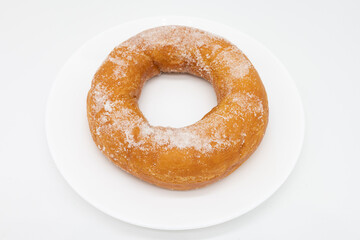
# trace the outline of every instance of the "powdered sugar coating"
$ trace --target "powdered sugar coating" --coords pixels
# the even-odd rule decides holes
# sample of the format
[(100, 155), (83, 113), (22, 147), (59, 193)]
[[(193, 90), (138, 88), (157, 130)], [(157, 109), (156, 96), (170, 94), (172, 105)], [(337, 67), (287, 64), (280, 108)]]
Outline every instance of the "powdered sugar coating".
[[(113, 102), (106, 97), (111, 94), (99, 84), (95, 92), (96, 100), (93, 106), (94, 111), (102, 110), (98, 116), (100, 124), (96, 130), (97, 135), (105, 134), (109, 135), (113, 132), (121, 133), (124, 137), (124, 142), (120, 144), (122, 149), (127, 148), (127, 149), (136, 148), (145, 151), (150, 151), (159, 148), (171, 149), (176, 148), (180, 149), (191, 148), (202, 153), (210, 153), (217, 149), (225, 148), (240, 142), (243, 143), (246, 136), (246, 129), (234, 138), (227, 138), (226, 127), (228, 122), (238, 118), (239, 125), (250, 114), (262, 119), (264, 110), (261, 100), (253, 94), (238, 94), (230, 95), (228, 101), (236, 104), (230, 114), (224, 111), (214, 113), (212, 117), (205, 119), (199, 124), (195, 124), (184, 128), (158, 127), (151, 126), (145, 119), (139, 116), (122, 101)], [(135, 138), (136, 129), (139, 130)], [(150, 145), (144, 143), (152, 143)]]
[[(143, 116), (129, 106), (125, 100), (112, 100), (112, 90), (102, 86), (102, 82), (97, 82), (93, 88), (94, 103), (91, 107), (90, 115), (99, 123), (96, 127), (95, 133), (100, 139), (103, 135), (113, 137), (113, 141), (117, 141), (117, 147), (122, 151), (140, 150), (147, 152), (157, 149), (192, 149), (203, 154), (209, 154), (215, 150), (226, 149), (235, 145), (242, 145), (245, 141), (248, 130), (246, 126), (248, 119), (256, 119), (264, 125), (264, 109), (262, 101), (258, 96), (248, 92), (233, 92), (234, 86), (238, 86), (240, 81), (248, 75), (253, 66), (243, 53), (232, 44), (217, 36), (191, 28), (180, 28), (176, 26), (167, 26), (148, 30), (141, 33), (119, 45), (105, 61), (115, 65), (112, 75), (120, 86), (127, 77), (127, 71), (130, 66), (136, 66), (140, 55), (153, 59), (153, 63), (162, 71), (189, 72), (205, 78), (214, 84), (221, 81), (217, 75), (217, 70), (221, 69), (227, 75), (226, 84), (216, 86), (220, 89), (224, 89), (220, 99), (222, 106), (195, 124), (182, 128), (159, 127), (151, 126)], [(161, 61), (156, 58), (160, 57), (167, 57), (167, 61), (177, 66), (176, 68), (168, 68), (162, 65)], [(234, 133), (229, 132), (229, 125), (238, 130)], [(173, 54), (169, 55), (167, 49), (171, 48)], [(122, 141), (118, 141), (117, 136), (122, 135)], [(116, 148), (111, 151), (119, 152)]]
[[(228, 65), (227, 71), (235, 78), (239, 79), (247, 75), (252, 66), (250, 62), (240, 50), (228, 42), (228, 49), (224, 48), (224, 39), (215, 35), (192, 28), (187, 28), (185, 31), (177, 26), (166, 26), (145, 31), (126, 41), (119, 46), (122, 47), (126, 47), (129, 54), (119, 54), (117, 58), (109, 57), (109, 60), (118, 65), (120, 69), (124, 66), (124, 58), (131, 60), (135, 60), (131, 56), (135, 56), (139, 53), (149, 55), (155, 50), (167, 49), (169, 47), (174, 48), (174, 52), (180, 53), (177, 56), (169, 56), (169, 58), (175, 58), (177, 62), (184, 62), (188, 64), (181, 70), (186, 71), (188, 66), (193, 65), (201, 71), (200, 74), (211, 82), (212, 82), (212, 69), (208, 61), (218, 55), (218, 59), (215, 59), (214, 64)], [(202, 54), (201, 49), (209, 49), (211, 53)], [(166, 71), (172, 71), (172, 69), (166, 69)], [(118, 74), (121, 72), (117, 72), (114, 74)], [(175, 71), (179, 72), (179, 69)]]

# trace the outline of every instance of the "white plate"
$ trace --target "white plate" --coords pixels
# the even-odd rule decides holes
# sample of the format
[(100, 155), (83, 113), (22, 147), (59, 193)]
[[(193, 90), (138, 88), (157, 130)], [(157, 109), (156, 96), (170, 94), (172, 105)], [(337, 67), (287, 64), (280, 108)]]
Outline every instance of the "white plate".
[[(250, 211), (272, 195), (284, 182), (294, 167), (301, 149), (304, 131), (304, 116), (301, 101), (294, 83), (287, 71), (275, 56), (260, 43), (235, 29), (217, 23), (204, 20), (184, 17), (159, 17), (140, 20), (124, 24), (102, 33), (84, 44), (67, 62), (57, 77), (48, 101), (46, 125), (49, 147), (58, 168), (71, 187), (84, 199), (100, 210), (116, 218), (129, 223), (151, 228), (173, 230), (201, 228), (225, 222)], [(118, 44), (141, 31), (155, 26), (176, 24), (196, 27), (222, 36), (234, 43), (248, 56), (261, 76), (268, 94), (270, 111), (269, 125), (263, 141), (251, 158), (232, 174), (223, 180), (202, 189), (182, 192), (165, 190), (143, 182), (117, 168), (100, 153), (91, 138), (86, 117), (86, 97), (94, 73), (111, 50)]]

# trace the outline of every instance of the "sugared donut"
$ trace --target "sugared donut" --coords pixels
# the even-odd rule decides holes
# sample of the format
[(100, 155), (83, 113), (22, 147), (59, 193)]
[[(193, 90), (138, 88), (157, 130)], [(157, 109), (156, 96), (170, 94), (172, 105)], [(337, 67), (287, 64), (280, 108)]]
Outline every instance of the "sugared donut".
[[(114, 49), (100, 67), (94, 76), (87, 100), (87, 116), (93, 140), (104, 155), (123, 170), (145, 181), (164, 188), (182, 190), (199, 188), (224, 178), (237, 168), (255, 151), (262, 139), (268, 122), (268, 104), (265, 89), (257, 72), (246, 56), (235, 46), (223, 38), (198, 29), (181, 26), (163, 26), (144, 31), (122, 43)], [(219, 103), (198, 122), (186, 127), (178, 128), (151, 126), (143, 115), (138, 106), (138, 101), (144, 82), (162, 72), (188, 73), (204, 78), (213, 85)]]

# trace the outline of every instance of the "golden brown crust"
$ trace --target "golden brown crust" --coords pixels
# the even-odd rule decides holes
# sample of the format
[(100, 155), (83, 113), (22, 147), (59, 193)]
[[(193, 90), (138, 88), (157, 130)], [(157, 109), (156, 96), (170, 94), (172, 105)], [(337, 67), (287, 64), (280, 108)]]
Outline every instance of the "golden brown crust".
[[(95, 143), (108, 159), (124, 170), (141, 179), (164, 188), (182, 190), (199, 188), (214, 182), (228, 175), (243, 163), (255, 150), (262, 140), (268, 121), (268, 106), (266, 93), (258, 73), (244, 54), (234, 45), (222, 38), (194, 28), (179, 26), (165, 26), (147, 30), (127, 40), (114, 49), (95, 74), (87, 100), (87, 114), (91, 133)], [(151, 126), (140, 111), (137, 102), (144, 82), (162, 72), (172, 72), (189, 73), (204, 78), (213, 84), (219, 104), (195, 124), (181, 128), (170, 128)]]

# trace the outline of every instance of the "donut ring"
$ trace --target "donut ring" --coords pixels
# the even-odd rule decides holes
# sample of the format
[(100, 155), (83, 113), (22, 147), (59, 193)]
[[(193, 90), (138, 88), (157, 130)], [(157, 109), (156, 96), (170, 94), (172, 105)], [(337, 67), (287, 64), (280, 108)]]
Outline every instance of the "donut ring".
[[(87, 100), (87, 113), (90, 130), (94, 141), (104, 155), (123, 170), (147, 182), (167, 189), (184, 190), (199, 188), (224, 178), (240, 166), (256, 149), (262, 140), (268, 121), (268, 105), (266, 91), (256, 70), (246, 56), (234, 45), (222, 38), (198, 29), (181, 26), (163, 26), (144, 31), (122, 43), (114, 49), (100, 67), (94, 76)], [(144, 82), (162, 72), (187, 73), (204, 78), (212, 84), (217, 96), (218, 104), (198, 122), (182, 128), (151, 126), (143, 115), (138, 106), (138, 101)]]

